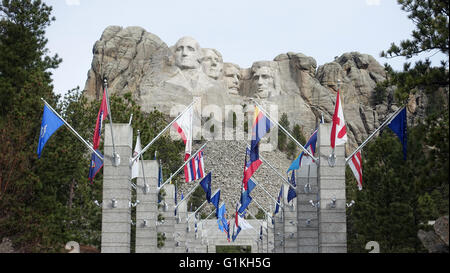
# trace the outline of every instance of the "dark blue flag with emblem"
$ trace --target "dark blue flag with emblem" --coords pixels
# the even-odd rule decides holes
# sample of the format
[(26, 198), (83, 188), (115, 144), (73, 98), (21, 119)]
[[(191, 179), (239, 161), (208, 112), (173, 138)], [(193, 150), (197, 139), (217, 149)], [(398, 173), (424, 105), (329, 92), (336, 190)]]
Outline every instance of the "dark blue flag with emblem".
[[(103, 160), (100, 158), (94, 153), (92, 153), (90, 166), (89, 171), (89, 180), (92, 184), (93, 182), (93, 180), (96, 174), (99, 172), (103, 165)], [(98, 149), (96, 151), (99, 155), (103, 156)]]
[(398, 136), (403, 147), (403, 154), (404, 160), (406, 160), (407, 152), (407, 122), (406, 111), (406, 107), (404, 107), (389, 124), (388, 127)]
[(278, 196), (276, 205), (274, 215), (278, 213), (279, 209), (279, 205), (283, 194), (283, 185), (281, 185), (280, 191)]
[(200, 184), (204, 190), (206, 194), (206, 201), (207, 199), (208, 203), (211, 203), (211, 173), (212, 172), (208, 173), (206, 177), (205, 177), (201, 180)]
[(44, 108), (40, 131), (39, 141), (37, 150), (38, 158), (40, 158), (42, 150), (43, 150), (44, 146), (53, 133), (62, 125), (65, 123), (51, 110), (46, 106), (48, 105), (44, 105)]
[(292, 175), (290, 180), (291, 186), (290, 185), (289, 188), (287, 196), (287, 201), (289, 202), (294, 198), (297, 196), (295, 189), (292, 187), (293, 186), (295, 187), (296, 187), (295, 176), (295, 170), (292, 170)]

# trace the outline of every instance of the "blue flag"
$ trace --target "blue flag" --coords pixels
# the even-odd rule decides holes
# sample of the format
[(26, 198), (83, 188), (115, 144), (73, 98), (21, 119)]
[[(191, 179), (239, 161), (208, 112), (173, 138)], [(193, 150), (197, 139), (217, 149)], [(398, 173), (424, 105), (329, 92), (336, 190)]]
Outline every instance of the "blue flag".
[(404, 160), (406, 160), (407, 152), (407, 124), (406, 111), (406, 107), (397, 114), (397, 115), (390, 123), (388, 126), (399, 138), (401, 143), (403, 147), (403, 152)]
[(53, 133), (62, 125), (65, 123), (51, 110), (46, 106), (48, 105), (44, 105), (44, 109), (43, 114), (40, 131), (39, 141), (37, 150), (38, 158), (40, 158), (42, 150), (43, 150), (44, 146)]
[(206, 194), (206, 201), (207, 199), (208, 203), (211, 203), (211, 172), (209, 172), (206, 177), (205, 177), (201, 180), (200, 184), (204, 190)]
[(161, 185), (162, 180), (163, 178), (162, 171), (162, 167), (163, 166), (159, 165), (158, 181), (158, 189)]
[(241, 231), (241, 227), (239, 225), (238, 227), (235, 234), (232, 235), (232, 241), (234, 242), (236, 238), (240, 232)]
[(248, 186), (248, 188), (247, 190), (249, 195), (251, 192), (256, 186), (255, 182), (253, 182), (251, 178), (248, 180), (247, 188)]
[(238, 211), (239, 214), (242, 214), (247, 208), (251, 202), (252, 201), (252, 197), (249, 195), (248, 191), (243, 191), (241, 195), (241, 205)]
[(217, 218), (219, 214), (219, 210), (220, 194), (220, 189), (214, 194), (215, 195), (211, 197), (211, 202), (216, 208), (216, 216)]
[(282, 184), (280, 190), (276, 205), (274, 215), (278, 213), (279, 209), (279, 204), (281, 200), (283, 193), (283, 186)]
[[(312, 163), (313, 161), (308, 154), (305, 154), (303, 150), (298, 157), (293, 161), (287, 171), (288, 172), (291, 170), (299, 169), (302, 164), (307, 165)], [(316, 146), (317, 140), (317, 136), (318, 128), (316, 128), (316, 129), (310, 137), (304, 147), (313, 155), (315, 155)]]
[(225, 217), (226, 210), (225, 203), (222, 203), (222, 204), (218, 210), (218, 220), (217, 220), (219, 228), (222, 232), (226, 226), (225, 226), (227, 223)]
[[(89, 171), (89, 181), (92, 183), (95, 176), (100, 170), (102, 168), (103, 164), (103, 163), (102, 159), (98, 157), (95, 153), (92, 153), (90, 166)], [(102, 156), (103, 156), (98, 149), (96, 152)]]
[[(290, 202), (291, 200), (297, 196), (295, 189), (293, 187), (289, 186), (289, 188), (287, 196), (287, 201)], [(292, 170), (292, 176), (290, 180), (290, 183), (294, 186), (296, 187), (295, 176), (295, 170)]]

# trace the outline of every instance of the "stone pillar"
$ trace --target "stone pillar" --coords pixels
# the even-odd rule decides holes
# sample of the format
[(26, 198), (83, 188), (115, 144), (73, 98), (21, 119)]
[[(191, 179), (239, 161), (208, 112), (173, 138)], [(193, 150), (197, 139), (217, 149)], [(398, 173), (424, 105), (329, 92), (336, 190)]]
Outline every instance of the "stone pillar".
[(120, 157), (120, 164), (114, 167), (112, 155), (113, 150), (110, 124), (106, 123), (105, 128), (104, 159), (103, 174), (103, 190), (102, 213), (102, 226), (101, 253), (130, 253), (131, 211), (130, 205), (131, 199), (131, 183), (130, 185), (131, 170), (129, 166), (129, 160), (132, 154), (132, 142), (133, 132), (132, 127), (128, 124), (113, 124), (115, 151)]
[[(320, 203), (318, 216), (319, 224), (319, 253), (347, 253), (346, 218), (346, 198), (345, 175), (345, 150), (344, 145), (336, 146), (335, 149), (336, 161), (334, 167), (329, 166), (328, 158), (332, 150), (330, 144), (331, 124), (320, 124), (319, 130), (318, 149), (320, 157), (320, 164), (318, 172), (319, 188), (319, 197)], [(333, 205), (332, 200), (335, 200), (335, 205)]]
[(298, 242), (298, 253), (319, 253), (318, 246), (318, 208), (313, 206), (310, 202), (311, 199), (316, 204), (318, 197), (317, 172), (317, 164), (313, 163), (311, 165), (301, 166), (296, 174), (297, 188), (297, 196)]
[(298, 253), (297, 227), (297, 196), (288, 203), (287, 200), (288, 192), (290, 187), (285, 184), (283, 191), (284, 199), (283, 197), (284, 209), (284, 249), (284, 253)]
[(165, 221), (157, 226), (157, 232), (165, 235), (165, 239), (163, 247), (157, 249), (158, 252), (163, 253), (174, 253), (175, 247), (175, 239), (174, 241), (176, 218), (175, 220), (174, 210), (175, 200), (174, 202), (175, 193), (175, 189), (173, 184), (166, 184), (161, 190), (165, 190), (165, 196), (163, 201), (161, 201), (161, 204), (166, 204), (166, 212), (162, 207), (159, 213), (163, 215)]
[[(284, 227), (283, 214), (284, 208), (280, 207), (278, 212), (274, 217), (274, 253), (284, 253)], [(282, 203), (284, 202), (279, 202)]]
[(272, 223), (272, 219), (273, 218), (269, 217), (267, 219), (267, 253), (274, 253), (274, 226)]
[(158, 211), (158, 197), (157, 190), (158, 168), (158, 164), (156, 160), (145, 160), (143, 163), (145, 176), (145, 180), (148, 186), (148, 192), (145, 192), (144, 181), (141, 168), (137, 180), (137, 185), (136, 194), (137, 198), (140, 202), (136, 208), (136, 253), (155, 253), (157, 246), (157, 237), (156, 226)]
[(195, 224), (196, 220), (195, 219), (195, 215), (191, 212), (192, 213), (188, 213), (188, 217), (190, 217), (186, 224), (188, 228), (186, 236), (186, 245), (188, 249), (188, 253), (196, 253), (200, 252), (201, 236), (201, 232), (199, 227), (197, 227), (197, 234), (195, 231)]

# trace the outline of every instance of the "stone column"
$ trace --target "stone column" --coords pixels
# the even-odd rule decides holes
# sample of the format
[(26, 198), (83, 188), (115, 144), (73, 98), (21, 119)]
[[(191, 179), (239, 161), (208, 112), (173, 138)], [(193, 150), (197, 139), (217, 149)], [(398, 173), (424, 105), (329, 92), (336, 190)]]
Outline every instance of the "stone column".
[(284, 249), (284, 253), (298, 253), (297, 227), (297, 196), (293, 199), (288, 204), (287, 199), (288, 192), (290, 187), (285, 184), (283, 192), (284, 198), (283, 197), (284, 209)]
[(317, 164), (313, 163), (311, 165), (301, 166), (296, 174), (297, 188), (297, 197), (298, 227), (299, 253), (318, 253), (318, 208), (313, 206), (310, 202), (311, 199), (315, 204), (318, 198), (317, 171)]
[(144, 160), (143, 163), (145, 176), (145, 180), (148, 186), (148, 192), (145, 192), (144, 181), (141, 169), (137, 181), (137, 198), (140, 202), (136, 208), (136, 253), (155, 253), (157, 246), (157, 237), (156, 226), (158, 211), (158, 197), (157, 190), (158, 168), (158, 164), (156, 160)]
[(267, 217), (267, 253), (274, 253), (274, 226), (272, 223), (272, 219), (271, 217)]
[(319, 225), (319, 253), (343, 253), (347, 252), (346, 220), (346, 198), (345, 175), (345, 150), (344, 145), (336, 146), (335, 149), (336, 161), (334, 167), (329, 166), (328, 158), (332, 150), (330, 144), (331, 124), (320, 124), (319, 130), (318, 149), (320, 157), (320, 164), (318, 172), (319, 188), (319, 194), (320, 206), (318, 215)]
[(165, 195), (164, 200), (160, 203), (164, 204), (165, 201), (167, 211), (161, 208), (160, 212), (163, 216), (165, 221), (157, 226), (157, 232), (163, 234), (164, 232), (166, 238), (164, 242), (164, 247), (156, 249), (158, 252), (167, 253), (174, 253), (175, 247), (174, 232), (175, 234), (175, 225), (176, 221), (174, 213), (174, 207), (175, 203), (174, 199), (175, 195), (175, 189), (173, 184), (167, 184), (161, 189), (165, 191)]
[(102, 213), (102, 226), (101, 253), (130, 253), (131, 211), (130, 205), (131, 199), (131, 183), (130, 185), (131, 170), (129, 166), (129, 160), (132, 154), (132, 140), (133, 134), (132, 127), (128, 124), (113, 124), (115, 151), (120, 157), (120, 164), (114, 167), (112, 155), (113, 150), (110, 124), (105, 124), (104, 162), (103, 171), (103, 190)]
[(195, 214), (194, 216), (192, 212), (190, 214), (188, 211), (188, 217), (190, 217), (186, 224), (188, 228), (186, 236), (186, 244), (188, 249), (188, 253), (196, 253), (200, 252), (201, 237), (201, 233), (199, 227), (197, 227), (197, 234), (195, 231)]
[[(284, 227), (283, 214), (284, 208), (280, 207), (278, 212), (274, 217), (274, 253), (284, 253)], [(279, 202), (282, 203), (284, 202)]]

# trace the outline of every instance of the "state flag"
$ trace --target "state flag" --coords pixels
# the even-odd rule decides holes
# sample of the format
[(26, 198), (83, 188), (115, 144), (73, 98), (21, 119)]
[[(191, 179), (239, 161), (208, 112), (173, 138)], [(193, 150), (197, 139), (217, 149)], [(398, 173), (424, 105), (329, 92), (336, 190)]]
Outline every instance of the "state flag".
[(334, 114), (332, 120), (332, 126), (330, 138), (331, 146), (334, 149), (336, 145), (346, 144), (347, 140), (347, 135), (345, 122), (344, 117), (341, 100), (340, 99), (340, 90), (338, 90), (337, 94)]
[[(96, 153), (92, 153), (89, 171), (89, 174), (88, 178), (91, 183), (93, 183), (93, 180), (95, 176), (100, 170), (103, 166), (103, 160), (96, 155)], [(103, 156), (98, 149), (96, 151), (99, 155)]]
[(106, 89), (104, 89), (102, 101), (100, 107), (98, 114), (94, 133), (93, 142), (93, 149), (96, 150), (98, 149), (100, 142), (101, 133), (103, 124), (103, 120), (105, 120), (108, 115), (108, 110), (106, 98)]
[(361, 151), (358, 151), (358, 152), (354, 154), (348, 164), (349, 164), (350, 167), (357, 181), (359, 191), (360, 190), (362, 190), (362, 184), (363, 180), (362, 173), (362, 166)]
[(51, 136), (60, 126), (64, 124), (63, 120), (56, 115), (47, 105), (44, 105), (44, 108), (43, 115), (41, 123), (39, 140), (37, 150), (38, 158), (40, 158), (41, 154), (42, 151), (46, 143)]
[[(131, 173), (131, 179), (138, 177), (139, 173), (139, 158), (137, 158), (133, 163)], [(142, 150), (141, 145), (140, 134), (138, 134), (136, 141), (136, 143), (135, 148), (133, 153), (133, 157), (137, 156), (141, 151)]]

